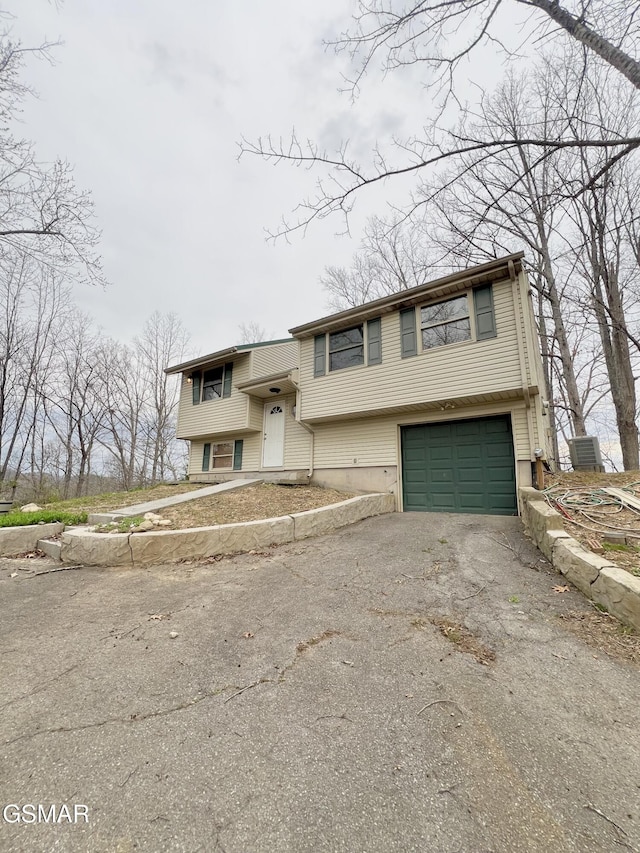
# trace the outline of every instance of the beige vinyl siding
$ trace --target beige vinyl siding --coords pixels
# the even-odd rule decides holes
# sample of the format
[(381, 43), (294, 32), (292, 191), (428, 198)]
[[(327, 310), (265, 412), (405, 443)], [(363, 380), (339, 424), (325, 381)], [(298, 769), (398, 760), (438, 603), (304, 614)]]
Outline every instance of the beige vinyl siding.
[(262, 432), (241, 436), (243, 443), (242, 471), (254, 471), (259, 470), (261, 463), (262, 439)]
[(204, 441), (192, 441), (190, 444), (190, 450), (187, 474), (192, 475), (202, 473), (202, 465)]
[(285, 410), (286, 414), (285, 427), (285, 446), (284, 465), (285, 469), (308, 469), (311, 464), (311, 435), (295, 418), (292, 414), (292, 409), (296, 403), (295, 395), (289, 395), (285, 401)]
[(231, 397), (207, 401), (194, 405), (192, 401), (192, 385), (187, 383), (185, 374), (183, 374), (178, 414), (177, 437), (186, 439), (214, 435), (219, 435), (249, 428), (248, 418), (249, 402), (247, 395), (234, 388), (237, 383), (249, 380), (249, 357), (242, 356), (233, 362), (233, 372)]
[(468, 407), (458, 410), (439, 413), (419, 413), (409, 416), (384, 416), (314, 425), (314, 469), (326, 468), (398, 465), (399, 437), (399, 426), (404, 425), (480, 417), (506, 413), (511, 414), (516, 459), (530, 460), (531, 454), (525, 405), (522, 403), (506, 407), (500, 404)]
[(313, 337), (301, 340), (301, 358), (302, 420), (308, 420), (345, 415), (354, 412), (381, 412), (392, 407), (460, 398), (466, 396), (495, 393), (522, 387), (522, 381), (515, 315), (510, 280), (494, 284), (494, 305), (498, 337), (478, 342), (473, 340), (421, 351), (416, 356), (401, 359), (399, 315), (396, 311), (382, 317), (382, 364), (370, 366), (364, 365), (332, 372), (317, 378), (313, 377)]
[(249, 408), (248, 423), (250, 428), (263, 432), (264, 406), (265, 400), (261, 398), (251, 397), (249, 401)]
[(298, 367), (298, 359), (299, 343), (296, 339), (289, 342), (272, 346), (258, 347), (251, 351), (251, 359), (250, 378), (252, 379), (292, 368)]

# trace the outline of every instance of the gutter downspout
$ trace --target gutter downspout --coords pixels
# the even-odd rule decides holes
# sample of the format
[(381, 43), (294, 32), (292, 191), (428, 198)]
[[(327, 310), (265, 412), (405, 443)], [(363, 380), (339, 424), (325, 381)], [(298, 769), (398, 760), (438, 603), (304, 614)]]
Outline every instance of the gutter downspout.
[(302, 420), (300, 415), (301, 409), (301, 392), (299, 388), (296, 391), (296, 421), (311, 435), (311, 443), (309, 465), (309, 477), (313, 477), (314, 469), (315, 437), (315, 432), (312, 427)]
[[(512, 284), (512, 295), (514, 307), (518, 315), (517, 320), (518, 335), (517, 336), (522, 387), (525, 404), (530, 447), (530, 461), (535, 461), (535, 455), (531, 443), (534, 439), (535, 432), (531, 408), (531, 400), (527, 372), (525, 350), (523, 338), (527, 338), (526, 319), (522, 302), (522, 289), (518, 285), (518, 279), (513, 262), (509, 261), (508, 265)], [(524, 282), (524, 274), (521, 278)]]

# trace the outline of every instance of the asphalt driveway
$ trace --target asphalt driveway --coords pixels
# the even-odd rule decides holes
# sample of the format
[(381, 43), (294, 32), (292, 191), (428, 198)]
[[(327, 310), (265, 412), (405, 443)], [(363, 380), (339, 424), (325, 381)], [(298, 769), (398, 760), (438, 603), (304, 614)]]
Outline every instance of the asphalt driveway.
[[(579, 593), (553, 591), (563, 583), (522, 536), (518, 518), (409, 514), (373, 518), (333, 535), (208, 564), (184, 564), (141, 569), (79, 569), (31, 577), (4, 561), (0, 565), (0, 645), (2, 676), (0, 727), (0, 799), (6, 818), (0, 821), (0, 851), (220, 851), (224, 853), (435, 852), (457, 853), (640, 850), (640, 669), (587, 645), (566, 627), (561, 615), (591, 610)], [(31, 822), (25, 804), (44, 805), (40, 821)]]

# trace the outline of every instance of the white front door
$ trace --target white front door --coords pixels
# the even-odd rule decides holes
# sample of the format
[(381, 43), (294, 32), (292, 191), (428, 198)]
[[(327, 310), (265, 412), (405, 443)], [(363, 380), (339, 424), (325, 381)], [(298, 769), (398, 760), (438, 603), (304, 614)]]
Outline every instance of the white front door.
[(285, 420), (284, 401), (280, 400), (267, 402), (264, 409), (264, 431), (263, 454), (263, 467), (282, 467), (284, 463), (284, 444)]

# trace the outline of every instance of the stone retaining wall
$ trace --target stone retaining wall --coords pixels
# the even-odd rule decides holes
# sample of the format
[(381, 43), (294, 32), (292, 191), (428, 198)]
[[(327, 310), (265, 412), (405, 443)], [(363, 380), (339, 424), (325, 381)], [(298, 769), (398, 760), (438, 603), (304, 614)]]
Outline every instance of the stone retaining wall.
[(61, 558), (63, 563), (93, 566), (119, 566), (160, 563), (180, 559), (188, 559), (260, 549), (325, 533), (368, 517), (395, 511), (395, 496), (391, 494), (368, 494), (314, 510), (264, 520), (199, 528), (126, 534), (113, 533), (105, 534), (76, 529), (64, 532), (62, 536)]
[(0, 556), (10, 556), (35, 550), (38, 540), (60, 533), (64, 530), (64, 524), (57, 522), (31, 525), (24, 526), (0, 528)]
[(523, 487), (519, 491), (523, 522), (534, 543), (558, 570), (575, 586), (588, 597), (625, 623), (640, 630), (640, 578), (636, 577), (602, 557), (587, 550), (566, 532), (561, 515), (548, 505), (539, 491), (529, 487)]

